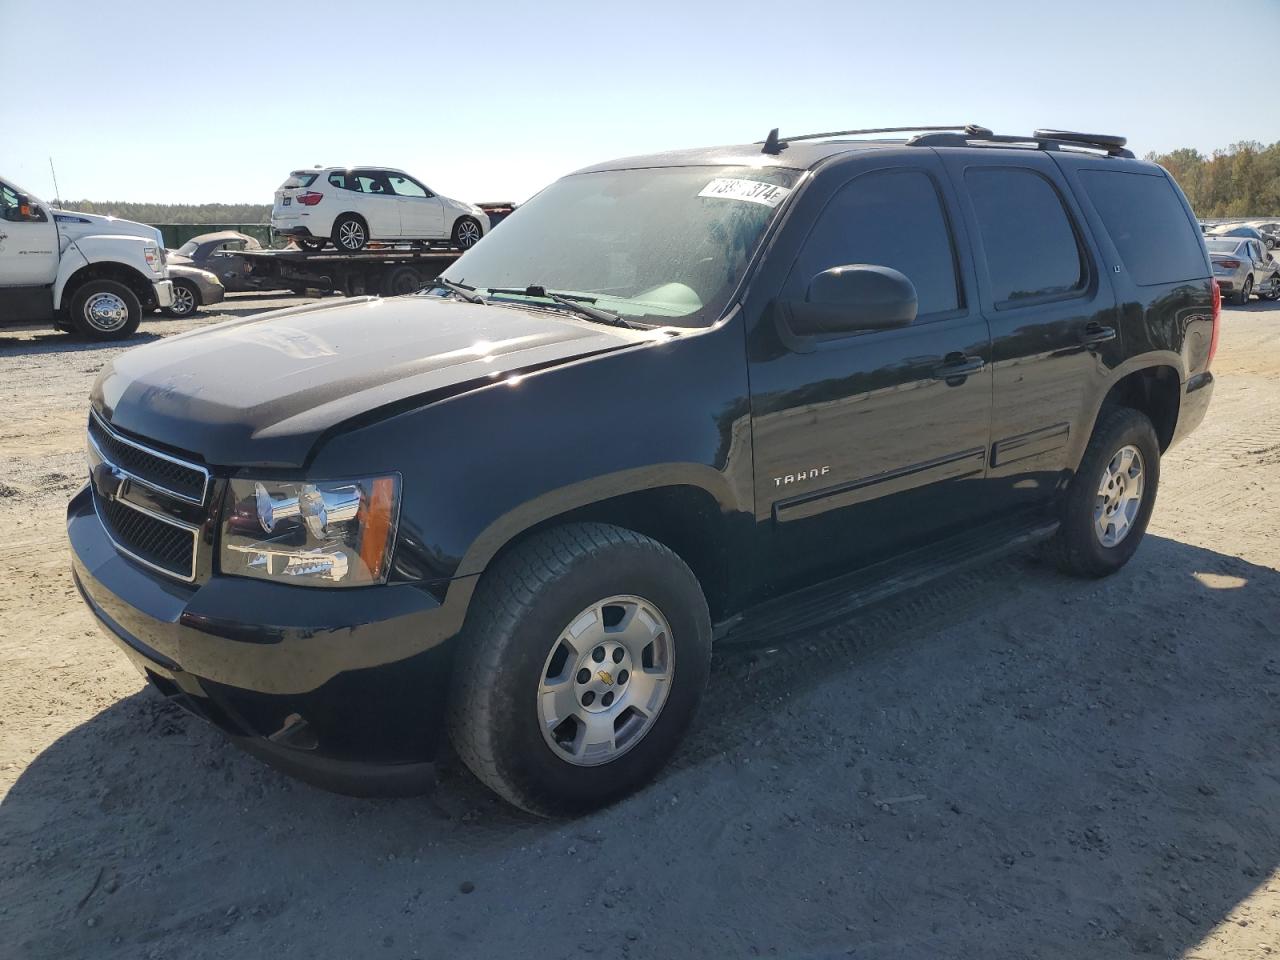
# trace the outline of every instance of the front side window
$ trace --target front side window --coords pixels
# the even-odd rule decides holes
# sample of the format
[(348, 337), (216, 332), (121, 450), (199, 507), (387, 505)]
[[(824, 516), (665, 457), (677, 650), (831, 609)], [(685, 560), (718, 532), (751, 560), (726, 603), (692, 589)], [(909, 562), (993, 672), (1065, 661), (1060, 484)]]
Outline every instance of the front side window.
[(1084, 289), (1089, 273), (1075, 232), (1058, 192), (1046, 178), (1027, 168), (969, 168), (964, 178), (976, 215), (981, 241), (985, 252), (993, 300), (997, 309), (1018, 306), (1019, 302), (1065, 296)]
[(10, 222), (46, 222), (46, 217), (43, 210), (37, 205), (29, 201), (25, 205), (20, 202), (19, 194), (7, 184), (0, 183), (0, 218)]
[[(504, 220), (501, 227), (467, 252), (445, 272), (444, 278), (489, 292), (492, 288), (525, 289), (534, 284), (554, 292), (593, 297), (598, 307), (644, 323), (707, 326), (718, 320), (747, 270), (767, 228), (782, 209), (801, 171), (778, 167), (694, 166), (600, 171), (571, 175), (552, 184)], [(508, 294), (492, 294), (496, 298), (522, 299)]]
[[(1171, 185), (1164, 177), (1118, 171), (1084, 170), (1079, 179), (1102, 221), (1134, 283), (1142, 286), (1182, 281), (1208, 276), (1208, 270), (1200, 246), (1200, 237)], [(1211, 249), (1221, 241), (1206, 240)]]
[(415, 181), (405, 176), (396, 174), (389, 174), (388, 179), (395, 194), (402, 197), (425, 198), (432, 196), (427, 190)]
[(787, 283), (789, 297), (801, 300), (813, 275), (834, 267), (858, 264), (886, 266), (905, 274), (916, 288), (919, 317), (955, 311), (960, 305), (953, 245), (947, 220), (933, 179), (922, 170), (894, 169), (863, 174), (841, 188), (824, 208), (807, 240)]

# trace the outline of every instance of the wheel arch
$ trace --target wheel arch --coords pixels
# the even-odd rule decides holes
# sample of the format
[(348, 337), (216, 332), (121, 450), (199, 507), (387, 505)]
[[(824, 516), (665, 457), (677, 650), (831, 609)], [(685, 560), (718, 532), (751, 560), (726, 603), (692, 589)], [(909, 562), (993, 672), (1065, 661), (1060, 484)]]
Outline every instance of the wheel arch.
[(113, 261), (89, 262), (71, 273), (63, 284), (55, 302), (60, 307), (66, 306), (78, 290), (90, 281), (99, 279), (112, 280), (123, 284), (135, 294), (144, 310), (155, 307), (155, 295), (152, 281), (133, 268), (125, 264)]
[(1100, 420), (1107, 410), (1115, 406), (1123, 406), (1138, 410), (1150, 419), (1155, 429), (1161, 452), (1166, 451), (1172, 442), (1178, 421), (1181, 399), (1181, 380), (1178, 370), (1171, 365), (1157, 363), (1130, 372), (1118, 379), (1111, 387), (1103, 399), (1095, 424)]

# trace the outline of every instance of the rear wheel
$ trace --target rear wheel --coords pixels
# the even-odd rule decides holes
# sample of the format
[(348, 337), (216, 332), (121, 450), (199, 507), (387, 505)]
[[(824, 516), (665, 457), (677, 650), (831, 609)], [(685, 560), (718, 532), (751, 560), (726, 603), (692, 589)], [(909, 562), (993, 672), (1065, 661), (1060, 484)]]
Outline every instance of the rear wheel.
[(1252, 294), (1254, 282), (1251, 274), (1246, 279), (1240, 290), (1236, 293), (1235, 305), (1247, 305)]
[(354, 214), (342, 214), (334, 222), (332, 241), (339, 250), (353, 252), (363, 249), (367, 244), (369, 239), (367, 227), (362, 219)]
[(482, 238), (482, 230), (476, 218), (465, 216), (458, 219), (455, 223), (452, 236), (452, 241), (455, 246), (461, 249), (468, 249)]
[(173, 285), (173, 303), (164, 310), (167, 314), (174, 317), (187, 317), (196, 311), (200, 304), (200, 297), (198, 289), (188, 280), (174, 280)]
[(399, 296), (417, 292), (423, 285), (422, 278), (414, 268), (406, 265), (401, 265), (390, 270), (383, 280), (381, 292), (383, 296)]
[(1103, 412), (1066, 495), (1059, 530), (1045, 548), (1046, 557), (1065, 572), (1085, 577), (1101, 577), (1118, 571), (1132, 557), (1143, 537), (1153, 508), (1159, 482), (1160, 454), (1158, 440), (1150, 420), (1143, 413), (1123, 406)]
[(71, 299), (69, 310), (69, 319), (75, 330), (87, 338), (100, 341), (118, 340), (129, 336), (137, 330), (141, 320), (141, 307), (138, 297), (130, 288), (116, 281), (104, 279), (94, 279), (85, 283), (76, 290)]
[(460, 640), (449, 729), (458, 753), (478, 778), (513, 804), (542, 816), (574, 814), (594, 809), (630, 793), (649, 780), (671, 756), (694, 715), (709, 674), (711, 630), (707, 605), (695, 576), (675, 554), (657, 542), (627, 530), (602, 524), (574, 524), (535, 535), (498, 560), (482, 578)]

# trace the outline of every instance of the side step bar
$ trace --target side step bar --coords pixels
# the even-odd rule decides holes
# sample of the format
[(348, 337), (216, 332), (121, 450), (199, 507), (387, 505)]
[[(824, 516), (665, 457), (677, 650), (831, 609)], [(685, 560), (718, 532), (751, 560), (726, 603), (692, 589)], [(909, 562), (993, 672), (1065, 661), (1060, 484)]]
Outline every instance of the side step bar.
[(716, 643), (732, 644), (736, 648), (768, 645), (788, 634), (815, 631), (843, 619), (865, 607), (938, 578), (974, 566), (983, 565), (1009, 553), (1021, 551), (1053, 536), (1060, 521), (1039, 516), (1032, 520), (1007, 521), (987, 526), (977, 533), (970, 531), (787, 595), (768, 600), (714, 626)]

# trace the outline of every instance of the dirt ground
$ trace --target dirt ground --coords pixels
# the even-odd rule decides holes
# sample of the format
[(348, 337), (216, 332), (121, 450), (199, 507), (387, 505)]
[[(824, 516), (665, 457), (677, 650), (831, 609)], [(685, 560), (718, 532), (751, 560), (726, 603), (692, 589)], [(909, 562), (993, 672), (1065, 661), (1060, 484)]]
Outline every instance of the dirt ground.
[[(86, 394), (100, 365), (117, 352), (36, 329), (0, 332), (0, 849), (0, 956), (27, 958), (318, 958), (623, 957), (1097, 958), (1120, 957), (1257, 958), (1280, 954), (1280, 512), (1280, 303), (1226, 309), (1213, 404), (1203, 428), (1167, 456), (1151, 531), (1132, 564), (1107, 582), (1070, 581), (1019, 556), (884, 603), (827, 633), (794, 637), (770, 651), (719, 650), (707, 702), (686, 747), (657, 783), (630, 800), (578, 822), (534, 822), (495, 800), (455, 763), (444, 765), (434, 794), (409, 800), (361, 801), (325, 794), (273, 773), (147, 690), (77, 599), (69, 574), (61, 510), (82, 479)], [(221, 317), (296, 302), (234, 296)], [(136, 343), (213, 320), (147, 322)]]

